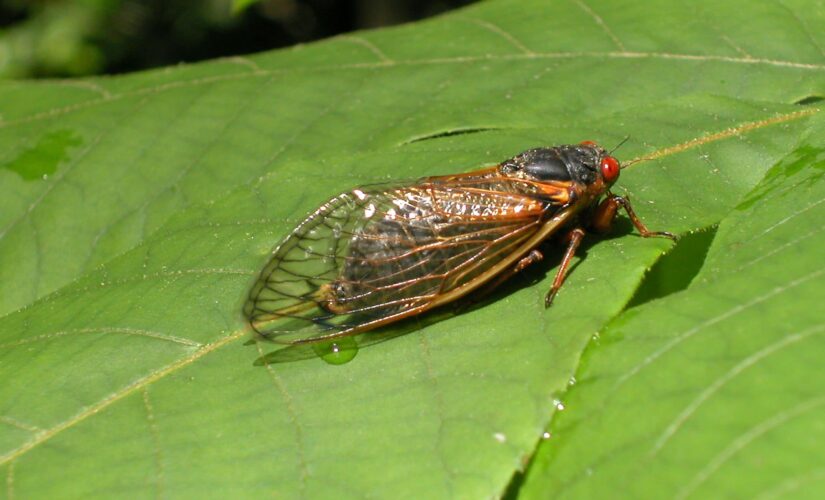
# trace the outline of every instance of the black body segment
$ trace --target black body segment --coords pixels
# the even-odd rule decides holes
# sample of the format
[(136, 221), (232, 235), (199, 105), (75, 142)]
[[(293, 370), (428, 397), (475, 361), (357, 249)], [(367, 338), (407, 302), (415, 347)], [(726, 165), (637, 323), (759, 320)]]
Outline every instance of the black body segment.
[(564, 145), (550, 148), (537, 148), (526, 151), (502, 163), (500, 169), (504, 175), (519, 176), (540, 182), (557, 181), (573, 181), (587, 185), (595, 181), (598, 172), (599, 162), (607, 153), (599, 146), (581, 145)]

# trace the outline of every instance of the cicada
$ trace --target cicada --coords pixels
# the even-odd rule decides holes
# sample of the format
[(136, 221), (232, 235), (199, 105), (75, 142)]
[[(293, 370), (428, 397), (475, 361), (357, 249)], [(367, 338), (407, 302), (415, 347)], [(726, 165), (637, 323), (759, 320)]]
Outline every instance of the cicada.
[(352, 189), (331, 199), (309, 215), (277, 246), (250, 292), (243, 311), (254, 330), (273, 341), (290, 344), (321, 342), (370, 330), (438, 307), (474, 293), (484, 293), (543, 258), (538, 245), (557, 235), (567, 248), (544, 303), (549, 306), (565, 280), (571, 260), (587, 231), (606, 232), (611, 227), (619, 208), (623, 208), (642, 237), (676, 237), (667, 231), (650, 231), (635, 214), (628, 200), (609, 191), (621, 174), (619, 160), (590, 140), (579, 144), (531, 149), (489, 168), (453, 175), (427, 177), (411, 182), (379, 184)]

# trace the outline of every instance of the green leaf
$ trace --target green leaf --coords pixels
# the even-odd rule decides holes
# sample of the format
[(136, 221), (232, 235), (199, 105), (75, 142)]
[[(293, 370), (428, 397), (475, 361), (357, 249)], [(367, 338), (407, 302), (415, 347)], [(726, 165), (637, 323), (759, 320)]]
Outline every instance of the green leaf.
[(260, 1), (261, 0), (232, 0), (232, 10), (234, 14), (238, 14), (242, 12), (251, 6)]
[(825, 291), (825, 273), (820, 252), (825, 243), (825, 151), (818, 140), (806, 143), (769, 171), (764, 181), (722, 222), (702, 271), (687, 290), (625, 312), (609, 324), (598, 343), (587, 349), (577, 379), (579, 385), (565, 400), (569, 409), (553, 420), (552, 438), (540, 447), (522, 492), (540, 498), (549, 490), (568, 497), (593, 497), (620, 492), (630, 497), (696, 497), (725, 495), (733, 497), (774, 497), (822, 491), (822, 428), (820, 415), (825, 404), (825, 378), (819, 361), (825, 353), (825, 325), (820, 307)]
[(246, 293), (273, 246), (314, 207), (338, 192), (361, 183), (462, 171), (493, 164), (529, 147), (592, 139), (608, 146), (632, 137), (616, 154), (622, 158), (652, 157), (622, 172), (617, 191), (631, 194), (639, 215), (652, 228), (686, 233), (719, 224), (774, 164), (796, 151), (804, 135), (822, 137), (818, 108), (792, 104), (824, 92), (817, 29), (817, 11), (804, 3), (786, 8), (742, 4), (724, 13), (714, 3), (684, 5), (665, 1), (636, 7), (601, 4), (491, 1), (427, 22), (342, 37), (293, 49), (112, 78), (0, 84), (0, 146), (0, 356), (0, 463), (10, 496), (166, 495), (395, 496), (497, 496), (529, 458), (566, 389), (589, 339), (621, 311), (648, 268), (672, 243), (638, 238), (625, 223), (611, 239), (592, 238), (551, 310), (542, 303), (561, 253), (547, 253), (548, 265), (518, 277), (482, 307), (435, 322), (425, 317), (415, 332), (363, 349), (348, 365), (330, 366), (317, 359), (257, 366), (252, 363), (276, 347), (266, 344), (244, 345), (249, 336), (239, 312)]

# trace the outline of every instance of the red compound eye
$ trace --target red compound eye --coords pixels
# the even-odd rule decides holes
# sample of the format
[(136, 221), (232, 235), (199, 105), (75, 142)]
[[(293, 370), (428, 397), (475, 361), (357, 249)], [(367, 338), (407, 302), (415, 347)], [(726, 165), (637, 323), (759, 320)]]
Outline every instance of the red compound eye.
[(580, 142), (580, 145), (585, 146), (597, 146), (597, 144), (593, 141), (587, 140)]
[(620, 169), (620, 165), (617, 159), (611, 156), (605, 156), (601, 161), (600, 165), (601, 171), (603, 178), (606, 183), (611, 184), (616, 181), (619, 175)]

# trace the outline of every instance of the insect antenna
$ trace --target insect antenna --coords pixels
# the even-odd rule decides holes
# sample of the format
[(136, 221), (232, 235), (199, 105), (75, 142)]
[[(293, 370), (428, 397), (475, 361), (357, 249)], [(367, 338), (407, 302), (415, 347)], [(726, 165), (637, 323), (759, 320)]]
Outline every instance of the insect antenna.
[[(638, 163), (655, 159), (657, 156), (655, 153), (649, 156), (637, 158), (630, 160), (626, 162), (622, 162), (619, 169), (624, 169), (629, 167), (637, 163)], [(611, 154), (628, 140), (630, 136), (628, 136), (623, 140), (615, 147), (611, 150), (609, 154)]]
[(608, 152), (608, 155), (613, 156), (611, 155), (631, 138), (628, 134), (621, 142)]

